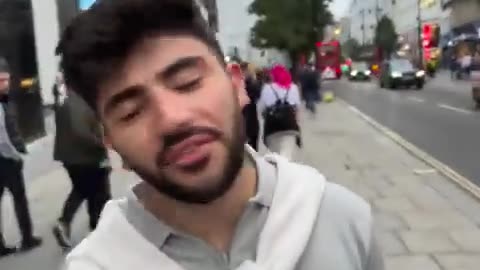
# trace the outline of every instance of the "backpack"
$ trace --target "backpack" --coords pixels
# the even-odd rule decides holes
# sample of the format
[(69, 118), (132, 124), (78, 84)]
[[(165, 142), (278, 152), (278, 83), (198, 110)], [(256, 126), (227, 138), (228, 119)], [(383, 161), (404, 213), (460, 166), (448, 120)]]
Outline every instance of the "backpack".
[(276, 103), (266, 108), (264, 112), (265, 125), (265, 129), (269, 134), (281, 131), (293, 130), (297, 130), (299, 129), (296, 117), (296, 107), (288, 102), (288, 96), (290, 91), (288, 91), (284, 98), (280, 98), (274, 88), (270, 86), (276, 98)]

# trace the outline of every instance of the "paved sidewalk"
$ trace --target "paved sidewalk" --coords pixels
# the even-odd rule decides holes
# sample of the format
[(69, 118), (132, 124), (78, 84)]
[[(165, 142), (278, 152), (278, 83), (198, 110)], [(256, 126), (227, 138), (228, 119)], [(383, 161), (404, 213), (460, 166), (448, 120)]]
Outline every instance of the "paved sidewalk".
[(320, 105), (316, 120), (305, 118), (303, 134), (305, 146), (301, 159), (306, 163), (313, 165), (325, 174), (328, 179), (348, 187), (368, 200), (373, 206), (377, 221), (379, 238), (386, 256), (387, 270), (480, 270), (480, 201), (473, 198), (467, 193), (411, 155), (399, 146), (365, 122), (340, 103)]
[[(480, 263), (480, 202), (435, 172), (359, 118), (341, 103), (320, 104), (317, 117), (313, 119), (305, 115), (303, 123), (303, 135), (305, 147), (299, 155), (300, 161), (314, 166), (320, 170), (332, 181), (345, 185), (372, 203), (377, 221), (379, 238), (387, 259), (387, 270), (478, 270)], [(61, 204), (68, 191), (68, 183), (66, 174), (62, 169), (57, 168), (32, 182), (28, 187), (30, 200), (37, 232), (47, 239), (44, 247), (29, 254), (8, 258), (0, 261), (0, 270), (47, 270), (58, 269), (63, 256), (51, 237), (50, 229), (60, 210)], [(115, 195), (120, 196), (137, 179), (132, 175), (117, 168), (111, 176)], [(18, 236), (10, 202), (4, 204), (5, 228), (7, 240), (12, 243)], [(75, 223), (74, 238), (79, 241), (85, 234), (87, 225), (84, 210)], [(115, 166), (119, 168), (119, 158), (114, 158)]]
[[(44, 245), (40, 248), (33, 251), (27, 254), (17, 255), (0, 260), (0, 270), (53, 270), (60, 269), (63, 261), (64, 255), (53, 238), (51, 231), (52, 226), (60, 214), (62, 205), (69, 192), (70, 188), (68, 177), (65, 171), (57, 164), (53, 170), (39, 178), (31, 181), (27, 186), (29, 200), (36, 233), (44, 238)], [(112, 190), (114, 197), (123, 196), (130, 186), (134, 184), (137, 180), (136, 176), (121, 169), (120, 159), (114, 154), (112, 154), (112, 160), (114, 169), (111, 176)], [(12, 207), (10, 196), (4, 196), (2, 208), (4, 233), (7, 243), (15, 243), (19, 238), (19, 234), (16, 221)], [(78, 243), (88, 232), (88, 222), (85, 205), (83, 205), (74, 221), (72, 235), (74, 242)], [(51, 160), (50, 153), (43, 158)]]

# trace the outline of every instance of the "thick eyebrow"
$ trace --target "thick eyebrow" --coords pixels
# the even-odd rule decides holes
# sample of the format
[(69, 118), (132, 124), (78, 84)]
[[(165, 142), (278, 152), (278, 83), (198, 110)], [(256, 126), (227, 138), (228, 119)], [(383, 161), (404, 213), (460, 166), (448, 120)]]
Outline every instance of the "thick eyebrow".
[(113, 95), (107, 102), (105, 106), (104, 113), (106, 115), (107, 115), (113, 111), (117, 106), (126, 100), (130, 99), (131, 98), (139, 96), (141, 92), (143, 89), (143, 87), (139, 85), (135, 85), (129, 87), (122, 91), (117, 94)]
[(177, 61), (170, 65), (165, 68), (159, 75), (160, 78), (164, 80), (168, 80), (170, 79), (183, 70), (188, 68), (195, 67), (201, 65), (205, 62), (204, 61), (201, 57), (197, 56), (193, 56), (189, 57), (185, 57), (177, 60)]

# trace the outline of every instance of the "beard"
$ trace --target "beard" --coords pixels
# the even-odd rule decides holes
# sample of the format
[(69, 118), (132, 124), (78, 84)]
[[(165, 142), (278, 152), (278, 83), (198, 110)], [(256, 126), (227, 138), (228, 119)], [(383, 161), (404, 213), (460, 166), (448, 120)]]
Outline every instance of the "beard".
[[(200, 179), (200, 182), (212, 183), (201, 187), (187, 187), (179, 183), (176, 178), (171, 176), (163, 170), (156, 174), (150, 172), (140, 166), (131, 166), (131, 169), (141, 177), (146, 182), (153, 187), (159, 192), (174, 200), (190, 204), (208, 204), (218, 199), (228, 192), (233, 185), (243, 165), (244, 153), (244, 146), (246, 137), (245, 132), (245, 123), (240, 108), (236, 108), (232, 118), (233, 125), (230, 139), (222, 137), (222, 145), (226, 148), (227, 154), (223, 168), (220, 169), (220, 173), (212, 177), (213, 179)], [(211, 160), (208, 162), (216, 162)]]

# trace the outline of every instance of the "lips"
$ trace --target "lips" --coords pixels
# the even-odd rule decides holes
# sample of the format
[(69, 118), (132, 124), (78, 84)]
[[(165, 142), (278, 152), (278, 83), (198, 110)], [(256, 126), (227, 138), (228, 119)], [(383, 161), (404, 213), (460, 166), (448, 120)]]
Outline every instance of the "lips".
[(206, 144), (207, 145), (214, 141), (216, 137), (210, 134), (197, 134), (190, 136), (166, 149), (164, 156), (164, 162), (168, 165), (177, 167), (182, 168), (190, 168), (195, 167), (209, 159), (209, 153), (206, 148)]

